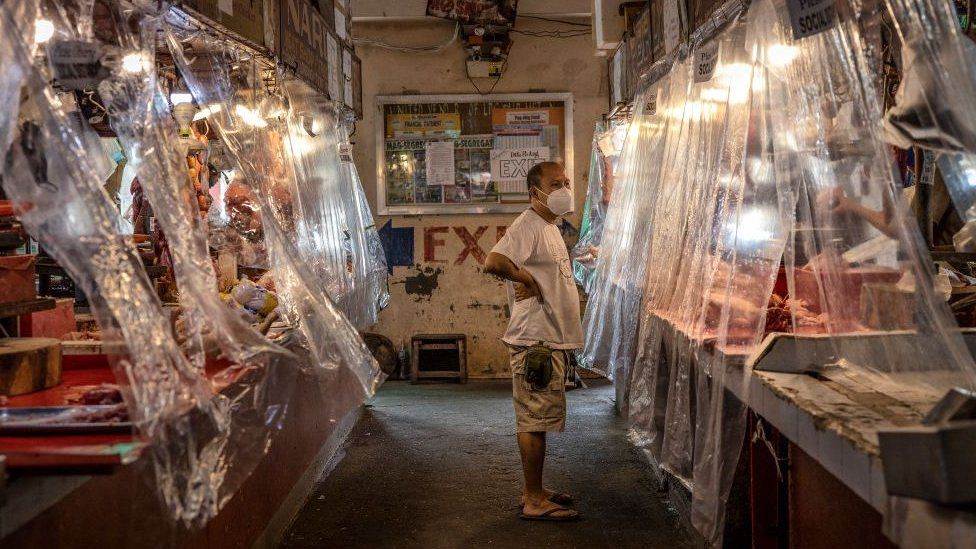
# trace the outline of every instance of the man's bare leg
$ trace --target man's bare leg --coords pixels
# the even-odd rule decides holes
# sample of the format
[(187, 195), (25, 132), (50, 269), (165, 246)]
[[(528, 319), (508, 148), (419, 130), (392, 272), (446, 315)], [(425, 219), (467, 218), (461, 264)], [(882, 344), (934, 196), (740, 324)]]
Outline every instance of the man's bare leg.
[(517, 437), (523, 469), (525, 503), (523, 509), (525, 515), (534, 516), (541, 515), (554, 509), (560, 509), (551, 514), (556, 517), (577, 515), (575, 510), (567, 509), (548, 500), (552, 494), (544, 488), (543, 481), (544, 462), (546, 447), (546, 432), (518, 432)]

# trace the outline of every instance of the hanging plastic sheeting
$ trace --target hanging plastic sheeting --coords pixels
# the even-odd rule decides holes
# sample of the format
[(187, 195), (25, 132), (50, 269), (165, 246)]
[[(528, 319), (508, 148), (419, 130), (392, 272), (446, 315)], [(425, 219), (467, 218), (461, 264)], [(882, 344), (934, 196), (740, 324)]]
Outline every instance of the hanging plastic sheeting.
[(288, 113), (282, 101), (267, 92), (264, 79), (272, 80), (277, 76), (273, 68), (262, 65), (253, 55), (246, 54), (228, 43), (188, 33), (180, 39), (172, 27), (166, 27), (164, 32), (167, 45), (196, 102), (209, 111), (208, 121), (217, 131), (229, 156), (238, 170), (240, 179), (253, 197), (251, 208), (259, 214), (276, 287), (281, 297), (287, 318), (299, 328), (316, 364), (313, 373), (320, 369), (349, 368), (359, 381), (367, 395), (371, 395), (381, 380), (378, 366), (355, 329), (336, 307), (323, 281), (305, 262), (296, 244), (295, 204), (293, 198), (299, 190), (292, 164), (286, 156), (285, 134), (288, 130), (278, 119)]
[[(729, 495), (747, 428), (748, 382), (743, 370), (746, 357), (756, 349), (765, 334), (766, 308), (776, 282), (792, 216), (783, 209), (772, 173), (774, 142), (779, 138), (766, 122), (766, 112), (783, 108), (764, 93), (767, 76), (761, 66), (756, 65), (745, 36), (756, 24), (751, 11), (733, 23), (718, 36), (694, 50), (697, 67), (711, 48), (718, 47), (716, 73), (700, 96), (703, 110), (717, 114), (710, 123), (718, 123), (723, 128), (706, 141), (714, 143), (715, 150), (706, 152), (706, 171), (695, 176), (708, 188), (708, 182), (717, 180), (719, 188), (709, 193), (703, 213), (712, 219), (699, 234), (709, 243), (700, 248), (704, 266), (702, 277), (703, 299), (693, 317), (686, 319), (692, 323), (693, 359), (689, 418), (693, 418), (692, 501), (692, 524), (714, 545), (721, 545)], [(687, 442), (678, 420), (679, 448)], [(695, 290), (691, 285), (687, 290), (693, 306)], [(667, 421), (664, 440), (667, 444), (671, 423)], [(676, 386), (669, 389), (681, 396)]]
[(976, 115), (970, 107), (971, 99), (976, 96), (976, 44), (960, 31), (955, 2), (943, 0), (885, 0), (901, 42), (902, 78), (893, 107), (885, 114), (885, 139), (903, 149), (916, 145), (939, 153), (938, 163), (951, 198), (965, 226), (953, 239), (957, 251), (976, 251), (976, 134)]
[(895, 99), (895, 103), (885, 115), (885, 139), (903, 149), (915, 145), (940, 152), (976, 154), (976, 114), (968, 106), (976, 91), (976, 44), (960, 31), (955, 2), (943, 0), (885, 0), (901, 42), (902, 77)]
[(355, 290), (350, 299), (356, 306), (348, 313), (351, 323), (360, 328), (364, 328), (375, 324), (378, 320), (378, 312), (389, 305), (388, 270), (385, 253), (355, 164), (352, 160), (350, 138), (347, 130), (348, 124), (341, 121), (336, 127), (340, 149), (340, 173), (345, 191), (342, 196), (346, 199), (345, 210), (353, 249), (363, 253), (353, 254), (353, 268), (355, 284)]
[[(660, 111), (638, 109), (628, 128), (614, 177), (615, 181), (603, 228), (599, 258), (592, 273), (589, 301), (583, 323), (587, 335), (580, 361), (587, 367), (604, 373), (615, 380), (618, 407), (624, 408), (626, 388), (634, 353), (634, 343), (646, 269), (646, 252), (652, 225), (649, 221), (655, 188), (651, 176), (661, 158), (662, 116)], [(658, 103), (657, 88), (647, 87), (637, 93), (636, 104)]]
[[(340, 147), (348, 144), (344, 128), (344, 117), (329, 100), (300, 81), (286, 79), (282, 84), (288, 100), (289, 113), (286, 118), (288, 151), (295, 171), (296, 191), (292, 196), (295, 207), (296, 247), (310, 267), (325, 283), (329, 294), (352, 324), (360, 328), (375, 324), (378, 309), (387, 301), (385, 259), (368, 206), (364, 212), (365, 197), (351, 158), (344, 160)], [(376, 262), (377, 252), (383, 258), (381, 264)]]
[(900, 177), (885, 145), (879, 91), (869, 76), (876, 67), (870, 53), (879, 47), (862, 33), (868, 11), (859, 13), (840, 3), (838, 26), (819, 35), (793, 41), (787, 9), (774, 0), (758, 0), (750, 13), (753, 25), (748, 42), (766, 69), (767, 96), (779, 104), (766, 110), (767, 125), (779, 141), (774, 141), (774, 174), (784, 211), (795, 215), (784, 258), (788, 292), (795, 305), (790, 312), (792, 329), (796, 334), (828, 334), (833, 354), (818, 374), (838, 384), (896, 397), (905, 390), (935, 403), (954, 385), (972, 389), (976, 369), (943, 295), (936, 290), (934, 268), (919, 231), (896, 184)]
[(587, 196), (578, 240), (572, 251), (574, 278), (584, 291), (589, 292), (592, 274), (600, 254), (600, 246), (607, 209), (611, 199), (614, 176), (627, 127), (624, 123), (601, 123), (595, 125), (588, 180)]
[[(222, 412), (223, 444), (221, 460), (230, 475), (224, 477), (219, 485), (218, 508), (237, 490), (266, 452), (273, 433), (283, 418), (296, 378), (298, 357), (271, 342), (249, 324), (239, 312), (222, 301), (218, 292), (217, 277), (208, 246), (207, 233), (198, 198), (187, 171), (187, 151), (178, 134), (167, 97), (160, 85), (157, 71), (131, 71), (122, 69), (101, 83), (98, 90), (125, 151), (129, 166), (134, 168), (153, 210), (156, 221), (165, 233), (173, 263), (182, 311), (176, 327), (177, 337), (199, 373), (203, 375), (206, 364), (229, 360), (234, 365), (209, 377), (216, 406)], [(116, 43), (121, 49), (121, 55), (139, 55), (151, 68), (156, 66), (156, 37), (162, 23), (159, 14), (121, 8), (121, 4), (107, 3), (111, 18), (100, 18), (99, 37), (105, 47)], [(91, 14), (81, 13), (78, 18), (82, 29)], [(55, 24), (60, 29), (69, 28), (70, 21), (66, 19)]]
[(338, 122), (328, 99), (298, 80), (284, 80), (281, 85), (287, 99), (289, 112), (284, 118), (287, 131), (285, 145), (294, 170), (295, 188), (290, 198), (293, 204), (296, 248), (308, 267), (323, 284), (330, 297), (349, 318), (352, 303), (348, 303), (354, 287), (353, 258), (365, 254), (364, 250), (353, 248), (342, 195), (346, 192), (340, 172), (336, 126)]
[[(25, 93), (20, 104), (19, 130), (5, 157), (3, 186), (28, 231), (47, 249), (88, 297), (103, 335), (103, 344), (120, 385), (127, 410), (142, 437), (149, 443), (148, 455), (155, 472), (155, 483), (171, 515), (187, 526), (196, 526), (214, 516), (227, 495), (222, 489), (230, 467), (228, 443), (228, 407), (247, 401), (215, 393), (209, 382), (182, 353), (131, 239), (117, 232), (117, 211), (102, 188), (103, 182), (96, 174), (105, 173), (96, 134), (73, 112), (74, 96), (56, 93), (48, 83), (66, 72), (51, 75), (48, 60), (67, 39), (75, 52), (97, 45), (90, 28), (73, 36), (63, 7), (45, 17), (64, 23), (56, 40), (37, 48), (31, 43), (36, 18), (2, 5), (3, 51), (14, 55), (4, 58), (26, 70)], [(151, 65), (126, 65), (127, 44), (106, 45), (101, 57), (101, 77), (110, 81), (121, 71), (146, 73)], [(4, 75), (19, 74), (13, 67), (3, 66)], [(72, 12), (69, 16), (83, 18), (86, 12)], [(246, 452), (252, 448), (246, 444), (240, 448)]]

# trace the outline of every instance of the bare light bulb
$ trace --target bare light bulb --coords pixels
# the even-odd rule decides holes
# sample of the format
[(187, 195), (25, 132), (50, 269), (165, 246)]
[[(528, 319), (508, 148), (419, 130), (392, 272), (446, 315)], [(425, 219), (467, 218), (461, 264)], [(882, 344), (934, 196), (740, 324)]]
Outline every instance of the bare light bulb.
[(141, 53), (137, 52), (133, 52), (125, 55), (122, 59), (122, 69), (127, 72), (134, 73), (147, 72), (149, 69), (149, 63), (147, 58)]
[(35, 42), (39, 44), (48, 42), (54, 36), (54, 25), (52, 21), (47, 19), (40, 19), (35, 22), (35, 33), (34, 38)]

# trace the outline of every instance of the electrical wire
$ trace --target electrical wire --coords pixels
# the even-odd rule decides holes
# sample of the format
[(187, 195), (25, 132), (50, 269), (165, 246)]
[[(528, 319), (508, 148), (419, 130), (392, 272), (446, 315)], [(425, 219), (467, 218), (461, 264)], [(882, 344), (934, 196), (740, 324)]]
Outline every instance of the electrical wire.
[(440, 52), (455, 42), (459, 38), (461, 25), (457, 23), (450, 39), (442, 44), (429, 46), (405, 46), (389, 44), (381, 41), (365, 38), (354, 39), (355, 43), (399, 52), (425, 54)]
[(466, 73), (467, 78), (479, 95), (488, 95), (492, 93), (495, 88), (502, 78), (506, 70), (508, 65), (508, 61), (506, 59), (501, 69), (501, 73), (495, 80), (487, 92), (483, 92), (478, 86), (467, 72)]
[(509, 31), (514, 34), (519, 34), (527, 36), (542, 38), (549, 38), (566, 39), (589, 35), (592, 34), (590, 30), (561, 31), (555, 30), (527, 31), (513, 28)]
[(523, 18), (540, 20), (544, 21), (557, 23), (574, 26), (591, 27), (591, 23), (581, 23), (570, 21), (550, 18), (538, 16), (530, 15), (518, 15), (517, 18)]

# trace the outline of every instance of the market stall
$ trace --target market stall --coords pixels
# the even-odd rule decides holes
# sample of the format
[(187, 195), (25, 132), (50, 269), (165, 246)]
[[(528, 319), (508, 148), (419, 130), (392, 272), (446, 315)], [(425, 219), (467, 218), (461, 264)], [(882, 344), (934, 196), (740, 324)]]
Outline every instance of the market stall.
[[(923, 501), (948, 503), (945, 497), (905, 479), (953, 474), (941, 463), (905, 449), (950, 426), (945, 404), (972, 387), (976, 368), (957, 318), (964, 317), (947, 302), (967, 284), (956, 269), (936, 268), (929, 250), (931, 217), (917, 223), (908, 206), (930, 212), (924, 169), (913, 172), (924, 190), (902, 189), (904, 157), (884, 141), (895, 130), (914, 136), (900, 146), (927, 146), (918, 138), (938, 136), (943, 143), (967, 135), (929, 91), (926, 102), (910, 98), (913, 87), (905, 83), (900, 112), (884, 117), (880, 52), (899, 47), (881, 13), (871, 6), (838, 3), (797, 14), (795, 5), (766, 0), (725, 4), (702, 19), (683, 46), (640, 71), (631, 122), (608, 212), (585, 321), (587, 340), (584, 360), (613, 374), (633, 428), (633, 438), (678, 493), (685, 492), (691, 522), (711, 545), (810, 540), (815, 527), (825, 543), (854, 543), (860, 531), (833, 520), (813, 524), (802, 511), (825, 505), (800, 471), (823, 468), (839, 487), (821, 498), (857, 494), (847, 511), (875, 526), (860, 543), (883, 546), (891, 541), (911, 546), (921, 542), (904, 535), (907, 509)], [(946, 34), (944, 58), (962, 59), (962, 37), (947, 9), (941, 6), (890, 6), (905, 43), (936, 58), (943, 45), (918, 46), (922, 18)], [(936, 513), (917, 511), (913, 516), (961, 547), (970, 534), (959, 514), (937, 526)], [(772, 485), (791, 486), (788, 498), (772, 489), (773, 512), (763, 514), (762, 455), (772, 453)], [(919, 63), (947, 83), (955, 77), (966, 90), (970, 71), (953, 72), (944, 65)], [(770, 440), (778, 435), (787, 441), (779, 452)], [(804, 16), (823, 24), (803, 27)], [(752, 468), (739, 468), (740, 454)], [(788, 467), (795, 453), (797, 469)]]
[[(328, 82), (310, 81), (280, 58), (281, 43), (264, 38), (265, 9), (282, 17), (268, 35), (297, 42), (286, 4), (239, 5), (236, 17), (207, 3), (168, 4), (106, 1), (72, 4), (29, 0), (0, 7), (2, 98), (11, 107), (2, 117), (0, 148), (6, 151), (2, 187), (11, 233), (21, 234), (19, 257), (35, 265), (24, 232), (47, 253), (51, 276), (68, 277), (83, 311), (67, 300), (56, 308), (58, 322), (28, 317), (13, 325), (24, 339), (2, 339), (4, 376), (41, 382), (5, 384), (1, 389), (0, 450), (10, 477), (9, 496), (19, 505), (3, 506), (0, 535), (15, 544), (54, 540), (63, 546), (187, 543), (203, 546), (214, 531), (236, 529), (241, 545), (257, 541), (284, 501), (303, 474), (331, 459), (358, 404), (382, 382), (382, 374), (356, 329), (371, 324), (387, 300), (384, 257), (348, 148), (356, 94), (343, 85), (345, 72), (335, 30), (310, 53), (326, 60)], [(35, 299), (33, 268), (17, 270), (31, 296), (0, 295), (5, 308), (23, 316), (56, 303)], [(55, 339), (35, 337), (48, 330), (56, 330)]]

